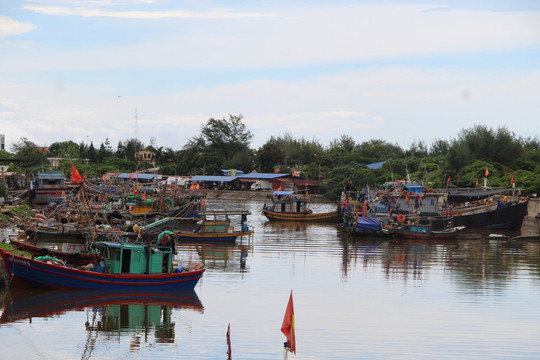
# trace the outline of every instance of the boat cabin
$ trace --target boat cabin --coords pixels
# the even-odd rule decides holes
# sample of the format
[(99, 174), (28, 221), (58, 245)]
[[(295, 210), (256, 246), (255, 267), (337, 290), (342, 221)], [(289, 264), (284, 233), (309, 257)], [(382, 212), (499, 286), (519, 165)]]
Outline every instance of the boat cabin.
[(241, 210), (235, 211), (227, 211), (213, 210), (211, 211), (204, 211), (200, 212), (201, 219), (199, 231), (202, 233), (233, 233), (235, 230), (231, 223), (231, 216), (236, 215), (242, 216), (240, 222), (242, 231), (246, 231), (249, 229), (245, 223), (250, 212)]
[(152, 274), (171, 273), (172, 269), (173, 249), (169, 246), (150, 246), (140, 244), (109, 242), (99, 242), (94, 245), (101, 250), (103, 256), (104, 266), (103, 272), (113, 274)]
[(301, 196), (293, 192), (295, 191), (275, 191), (272, 195), (272, 203), (271, 210), (275, 212), (286, 213), (309, 213), (312, 211), (308, 208), (309, 206), (309, 198), (306, 196)]

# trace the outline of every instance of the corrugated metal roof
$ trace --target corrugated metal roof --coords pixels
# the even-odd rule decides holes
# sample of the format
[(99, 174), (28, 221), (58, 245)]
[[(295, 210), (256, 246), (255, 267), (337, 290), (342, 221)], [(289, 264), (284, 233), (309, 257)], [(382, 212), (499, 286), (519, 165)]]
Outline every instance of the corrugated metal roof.
[(246, 174), (238, 176), (240, 178), (259, 179), (267, 179), (265, 180), (272, 179), (289, 176), (288, 175), (290, 174), (285, 174), (265, 173), (248, 173), (250, 174)]
[(218, 176), (217, 176), (195, 175), (197, 176), (192, 176), (190, 180), (193, 184), (193, 182), (202, 182), (206, 181), (219, 182), (228, 182), (232, 181), (238, 177)]
[(377, 169), (382, 167), (386, 161), (381, 161), (383, 162), (379, 162), (366, 165), (368, 168), (373, 169)]
[(132, 173), (122, 173), (118, 175), (118, 178), (123, 179), (131, 178), (131, 175), (133, 175), (133, 179), (135, 180), (139, 179), (140, 180), (151, 180), (155, 178), (159, 178), (162, 176), (158, 176), (155, 174), (144, 174), (138, 173), (140, 174)]

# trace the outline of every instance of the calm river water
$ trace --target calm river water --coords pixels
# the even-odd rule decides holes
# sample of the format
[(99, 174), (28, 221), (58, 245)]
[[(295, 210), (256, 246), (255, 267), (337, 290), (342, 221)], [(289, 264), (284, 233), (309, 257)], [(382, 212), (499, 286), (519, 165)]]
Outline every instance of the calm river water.
[[(207, 207), (214, 209), (249, 209), (252, 213), (247, 222), (256, 229), (252, 238), (239, 240), (236, 245), (180, 245), (178, 255), (181, 264), (190, 261), (205, 261), (207, 271), (193, 293), (171, 294), (171, 298), (103, 298), (98, 294), (81, 291), (23, 294), (6, 291), (0, 293), (0, 307), (3, 311), (0, 329), (0, 359), (227, 359), (226, 331), (230, 323), (233, 359), (283, 359), (285, 337), (280, 330), (291, 289), (294, 300), (297, 354), (288, 354), (292, 359), (540, 359), (540, 242), (470, 239), (435, 243), (401, 242), (352, 239), (342, 235), (336, 225), (269, 223), (260, 213), (262, 203), (207, 201)], [(319, 210), (330, 210), (331, 205), (320, 205)]]

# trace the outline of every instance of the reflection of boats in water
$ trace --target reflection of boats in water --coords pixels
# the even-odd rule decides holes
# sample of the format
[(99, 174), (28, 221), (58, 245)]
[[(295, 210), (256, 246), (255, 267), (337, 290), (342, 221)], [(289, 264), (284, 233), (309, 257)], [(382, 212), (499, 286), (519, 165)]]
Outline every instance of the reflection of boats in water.
[[(9, 323), (39, 317), (45, 317), (58, 316), (73, 310), (82, 310), (86, 308), (101, 308), (104, 314), (116, 315), (119, 324), (124, 323), (122, 316), (138, 316), (143, 309), (150, 317), (158, 314), (170, 316), (170, 309), (189, 309), (203, 312), (202, 304), (194, 290), (185, 290), (177, 291), (144, 293), (85, 290), (73, 290), (65, 291), (61, 290), (45, 291), (12, 290), (10, 299), (4, 309), (0, 319), (0, 323)], [(160, 311), (166, 306), (165, 312)]]

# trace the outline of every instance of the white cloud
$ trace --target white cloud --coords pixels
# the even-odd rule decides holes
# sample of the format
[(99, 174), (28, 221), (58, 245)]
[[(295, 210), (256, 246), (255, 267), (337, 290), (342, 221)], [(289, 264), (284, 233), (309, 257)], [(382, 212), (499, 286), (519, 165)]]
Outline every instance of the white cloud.
[[(135, 43), (126, 42), (124, 37), (118, 44), (108, 41), (106, 46), (69, 49), (36, 55), (40, 59), (13, 56), (9, 62), (10, 70), (15, 71), (31, 66), (36, 70), (61, 69), (65, 70), (155, 67), (170, 69), (252, 69), (343, 64), (367, 60), (447, 54), (496, 52), (520, 48), (540, 43), (540, 12), (502, 12), (459, 10), (439, 10), (435, 7), (406, 5), (393, 6), (385, 5), (301, 7), (274, 9), (275, 17), (264, 18), (265, 13), (239, 13), (216, 10), (204, 12), (192, 12), (180, 10), (157, 12), (125, 12), (111, 13), (101, 10), (60, 7), (42, 7), (30, 5), (26, 9), (52, 14), (138, 17), (147, 19), (163, 17), (186, 17), (195, 18), (187, 28), (184, 22), (171, 23), (164, 34), (143, 38)], [(139, 24), (142, 32), (148, 24), (144, 22)], [(212, 18), (222, 18), (220, 22), (213, 22)], [(95, 33), (99, 34), (99, 28), (94, 28)]]
[(233, 12), (221, 9), (217, 9), (204, 12), (184, 10), (148, 11), (116, 11), (104, 10), (96, 8), (86, 7), (45, 6), (31, 5), (24, 5), (23, 9), (46, 15), (57, 16), (102, 17), (124, 19), (153, 19), (151, 20), (161, 19), (235, 19), (259, 17), (273, 17), (273, 14), (239, 12)]
[(24, 33), (29, 32), (37, 28), (36, 26), (28, 22), (20, 22), (6, 16), (0, 16), (0, 39), (10, 36), (17, 35)]

